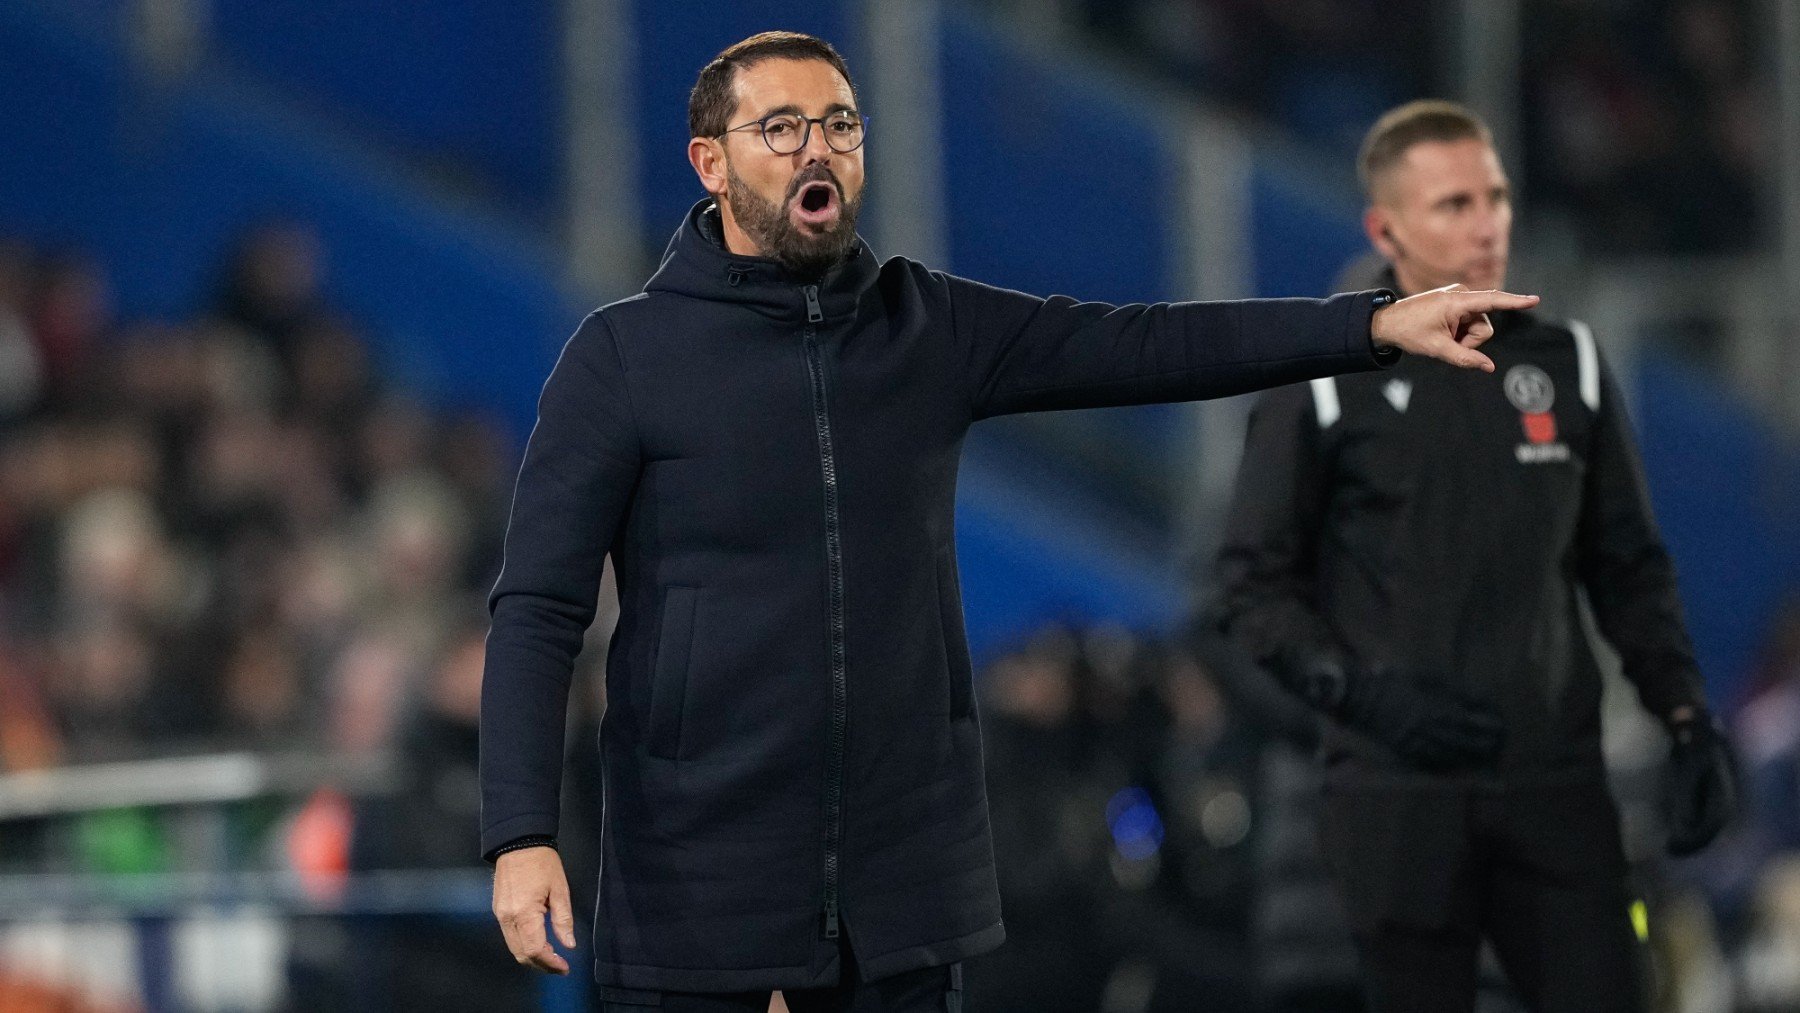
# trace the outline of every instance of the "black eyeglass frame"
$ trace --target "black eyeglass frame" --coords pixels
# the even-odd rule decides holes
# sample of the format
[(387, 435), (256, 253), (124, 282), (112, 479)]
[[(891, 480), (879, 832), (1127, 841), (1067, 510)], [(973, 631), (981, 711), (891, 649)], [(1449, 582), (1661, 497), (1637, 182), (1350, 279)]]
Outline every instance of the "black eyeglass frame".
[[(855, 145), (850, 148), (840, 150), (831, 143), (830, 131), (824, 131), (827, 147), (837, 154), (848, 154), (857, 150), (866, 142), (870, 117), (855, 110), (838, 109), (821, 117), (807, 117), (794, 112), (780, 111), (771, 113), (761, 118), (728, 128), (714, 138), (722, 138), (727, 134), (753, 127), (759, 127), (759, 135), (771, 152), (780, 155), (791, 155), (805, 149), (810, 142), (810, 134), (814, 124), (818, 124), (822, 131), (826, 120), (847, 114), (853, 116), (861, 129), (861, 136)], [(791, 151), (780, 151), (769, 138), (766, 131), (767, 121), (785, 117), (799, 119), (803, 124), (799, 144)]]

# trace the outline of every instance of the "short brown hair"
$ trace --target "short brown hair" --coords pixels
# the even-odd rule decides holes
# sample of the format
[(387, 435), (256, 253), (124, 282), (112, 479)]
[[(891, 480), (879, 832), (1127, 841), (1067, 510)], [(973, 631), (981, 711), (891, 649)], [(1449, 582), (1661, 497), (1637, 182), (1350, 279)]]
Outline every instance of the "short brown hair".
[(737, 69), (771, 59), (820, 60), (830, 64), (844, 79), (855, 96), (855, 86), (843, 58), (829, 43), (817, 37), (801, 33), (776, 31), (760, 33), (745, 39), (725, 49), (703, 68), (690, 95), (688, 115), (691, 137), (714, 137), (726, 131), (737, 104), (734, 86)]
[(1475, 139), (1492, 146), (1492, 136), (1488, 127), (1474, 112), (1459, 104), (1443, 100), (1417, 100), (1395, 108), (1382, 115), (1365, 136), (1358, 158), (1358, 174), (1367, 198), (1374, 200), (1377, 180), (1400, 161), (1411, 148), (1420, 143)]

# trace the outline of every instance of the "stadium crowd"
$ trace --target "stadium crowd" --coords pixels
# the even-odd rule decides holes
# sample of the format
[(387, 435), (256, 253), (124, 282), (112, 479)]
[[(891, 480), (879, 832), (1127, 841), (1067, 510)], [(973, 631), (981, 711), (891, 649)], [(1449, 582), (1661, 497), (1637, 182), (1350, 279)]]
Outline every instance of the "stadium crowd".
[[(1520, 14), (1524, 189), (1534, 210), (1558, 210), (1577, 223), (1585, 248), (1612, 253), (1741, 253), (1762, 241), (1773, 148), (1757, 117), (1771, 87), (1766, 61), (1758, 57), (1759, 8), (1745, 0), (1522, 0)], [(1420, 94), (1458, 94), (1462, 68), (1420, 59), (1419, 53), (1454, 53), (1454, 6), (1411, 0), (1297, 1), (1287, 0), (985, 0), (989, 6), (1030, 13), (1034, 20), (1072, 24), (1136, 69), (1149, 65), (1171, 81), (1273, 122), (1350, 160), (1365, 126), (1384, 110)]]
[(213, 307), (192, 321), (120, 325), (111, 315), (106, 278), (80, 256), (41, 255), (14, 244), (0, 253), (0, 352), (8, 361), (0, 460), (0, 598), (4, 612), (5, 721), (0, 726), (0, 754), (8, 769), (130, 757), (192, 743), (267, 748), (306, 746), (355, 751), (379, 748), (394, 734), (432, 661), (451, 656), (496, 567), (513, 458), (508, 436), (478, 416), (438, 414), (381, 383), (357, 329), (318, 293), (317, 245), (301, 226), (274, 225), (252, 231), (232, 258)]
[[(385, 384), (357, 327), (320, 294), (321, 249), (306, 226), (276, 221), (248, 231), (222, 271), (213, 303), (184, 322), (116, 321), (105, 276), (84, 256), (0, 245), (0, 772), (239, 749), (317, 755), (399, 755), (404, 775), (393, 798), (348, 799), (327, 789), (291, 805), (250, 805), (232, 814), (225, 869), (469, 867), (476, 857), (475, 727), (486, 622), (482, 599), (497, 570), (515, 460), (512, 436), (478, 414), (436, 411)], [(525, 1004), (531, 985), (507, 958), (490, 918), (479, 918), (456, 949), (453, 930), (419, 935), (406, 961), (347, 961), (329, 926), (295, 933), (296, 1008), (352, 1008), (346, 1004), (309, 1005), (321, 992), (392, 969), (424, 997), (482, 981), (483, 1010)], [(155, 811), (110, 811), (59, 820), (0, 823), (0, 868), (16, 871), (115, 872), (193, 871), (216, 854), (191, 855)]]

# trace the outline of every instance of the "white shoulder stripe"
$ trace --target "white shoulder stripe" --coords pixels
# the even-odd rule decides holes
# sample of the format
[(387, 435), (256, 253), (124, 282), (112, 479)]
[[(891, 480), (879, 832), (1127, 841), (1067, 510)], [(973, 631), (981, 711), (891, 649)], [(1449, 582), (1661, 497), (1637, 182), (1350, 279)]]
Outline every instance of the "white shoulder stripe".
[(1591, 330), (1584, 322), (1571, 320), (1567, 322), (1574, 337), (1577, 356), (1580, 396), (1591, 411), (1599, 411), (1601, 397), (1601, 386), (1597, 350)]
[(1341, 409), (1337, 387), (1333, 377), (1312, 379), (1310, 383), (1319, 425), (1321, 429), (1329, 428), (1341, 417)]

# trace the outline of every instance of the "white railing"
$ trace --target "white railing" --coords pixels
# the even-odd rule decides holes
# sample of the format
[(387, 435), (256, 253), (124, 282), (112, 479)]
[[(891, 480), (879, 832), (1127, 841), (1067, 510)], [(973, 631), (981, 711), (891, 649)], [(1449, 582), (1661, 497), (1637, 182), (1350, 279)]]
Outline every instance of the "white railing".
[(299, 795), (324, 785), (337, 785), (355, 793), (377, 792), (395, 786), (397, 776), (391, 758), (382, 756), (348, 757), (327, 755), (227, 753), (50, 768), (0, 775), (0, 821), (142, 806), (208, 805), (274, 795)]

